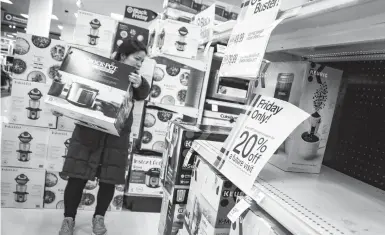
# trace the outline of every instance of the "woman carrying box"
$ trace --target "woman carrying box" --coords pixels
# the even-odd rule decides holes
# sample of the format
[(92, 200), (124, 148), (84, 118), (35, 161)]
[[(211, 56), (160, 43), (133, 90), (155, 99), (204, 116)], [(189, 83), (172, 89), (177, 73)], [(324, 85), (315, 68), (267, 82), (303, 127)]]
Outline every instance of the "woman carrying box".
[[(97, 203), (92, 222), (92, 234), (97, 235), (105, 235), (107, 232), (104, 222), (104, 216), (113, 198), (116, 184), (125, 184), (125, 173), (128, 159), (129, 139), (133, 117), (132, 111), (126, 121), (124, 129), (119, 137), (86, 127), (77, 125), (73, 133), (70, 143), (68, 151), (61, 174), (69, 179), (64, 194), (64, 219), (60, 230), (59, 235), (73, 235), (74, 231), (76, 212), (82, 198), (83, 191), (88, 180), (92, 180), (99, 179), (99, 189), (97, 197)], [(139, 71), (146, 56), (147, 52), (145, 45), (136, 40), (126, 40), (121, 44), (113, 55), (113, 59), (134, 67)], [(150, 86), (146, 80), (136, 73), (128, 74), (128, 78), (132, 84), (132, 87), (127, 94), (125, 102), (132, 102), (132, 99), (139, 100), (145, 99), (149, 95)]]

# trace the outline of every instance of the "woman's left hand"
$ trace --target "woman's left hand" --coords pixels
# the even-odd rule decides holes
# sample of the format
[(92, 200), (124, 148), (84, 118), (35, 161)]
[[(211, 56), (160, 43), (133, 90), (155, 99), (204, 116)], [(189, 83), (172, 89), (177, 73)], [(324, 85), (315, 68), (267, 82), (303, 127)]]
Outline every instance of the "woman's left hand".
[(135, 73), (131, 73), (129, 76), (129, 81), (132, 82), (134, 88), (139, 88), (141, 86), (142, 82), (142, 77), (139, 75)]

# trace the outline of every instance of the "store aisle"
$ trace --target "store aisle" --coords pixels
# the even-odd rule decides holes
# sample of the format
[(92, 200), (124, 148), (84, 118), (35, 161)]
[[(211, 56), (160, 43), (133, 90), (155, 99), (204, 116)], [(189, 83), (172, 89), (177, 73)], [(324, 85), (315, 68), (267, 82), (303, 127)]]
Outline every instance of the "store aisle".
[[(60, 227), (62, 219), (62, 211), (54, 210), (16, 209), (2, 208), (1, 214), (2, 220), (2, 229), (1, 234), (8, 235), (22, 235), (26, 234), (31, 235), (57, 235)], [(159, 214), (155, 213), (141, 213), (124, 211), (122, 212), (107, 212), (106, 223), (109, 234), (118, 235), (125, 235), (129, 234), (142, 235), (152, 235), (157, 234)], [(76, 221), (76, 228), (75, 235), (91, 235), (91, 218), (94, 212), (88, 211), (79, 211)]]

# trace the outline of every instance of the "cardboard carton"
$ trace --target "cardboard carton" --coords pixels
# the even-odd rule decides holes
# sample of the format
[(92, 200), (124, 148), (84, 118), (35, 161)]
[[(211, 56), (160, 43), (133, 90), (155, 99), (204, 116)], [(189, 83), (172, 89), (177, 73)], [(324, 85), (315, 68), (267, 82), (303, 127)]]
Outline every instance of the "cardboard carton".
[(54, 81), (49, 89), (47, 97), (45, 100), (51, 110), (58, 112), (77, 121), (77, 123), (92, 128), (115, 135), (119, 134), (125, 126), (125, 122), (129, 116), (133, 106), (132, 101), (127, 101), (125, 97), (131, 84), (128, 79), (129, 74), (135, 72), (135, 68), (97, 55), (80, 50), (75, 48), (71, 48), (62, 65), (60, 70), (62, 74), (61, 80)]
[(236, 104), (227, 102), (210, 100), (207, 99), (205, 103), (205, 108), (203, 113), (202, 124), (205, 125), (221, 126), (228, 127), (233, 127), (240, 114), (244, 113), (244, 105)]
[(52, 113), (44, 101), (47, 95), (50, 85), (48, 84), (33, 82), (18, 80), (14, 80), (13, 83), (11, 98), (10, 113), (9, 122), (15, 124), (40, 127), (52, 128), (56, 128), (57, 119)]
[(172, 199), (168, 194), (169, 193), (165, 192), (163, 198), (161, 210), (160, 219), (158, 227), (158, 235), (171, 235), (178, 234), (178, 231), (183, 228), (183, 221), (185, 209), (185, 205), (177, 204), (173, 204)]
[(61, 171), (67, 154), (69, 145), (71, 141), (72, 133), (72, 132), (53, 130), (52, 129), (49, 133), (48, 151), (47, 156), (46, 169), (49, 171)]
[(45, 162), (45, 158), (47, 153), (48, 137), (49, 129), (29, 126), (16, 125), (12, 124), (5, 124), (3, 125), (1, 141), (2, 140), (1, 156), (1, 160), (2, 166), (11, 167), (38, 168), (44, 168)]
[(141, 42), (146, 45), (147, 45), (148, 41), (148, 36), (149, 32), (148, 29), (143, 28), (133, 25), (121, 22), (119, 22), (117, 26), (117, 29), (116, 34), (114, 39), (113, 50), (114, 51), (122, 44), (123, 40), (131, 39), (135, 39)]
[(64, 208), (64, 194), (65, 188), (67, 184), (68, 179), (67, 177), (63, 177), (59, 172), (55, 171), (47, 171), (45, 177), (45, 181), (44, 202), (44, 208), (47, 209), (59, 209), (63, 210)]
[(2, 208), (8, 208), (31, 209), (39, 209), (43, 208), (44, 182), (45, 184), (45, 170), (41, 169), (14, 168), (10, 167), (2, 167), (1, 178), (1, 204)]
[(73, 132), (76, 126), (76, 122), (75, 120), (64, 116), (59, 116), (61, 117), (58, 117), (57, 125), (57, 129), (61, 131), (64, 131)]
[(134, 101), (134, 106), (132, 111), (133, 115), (133, 122), (131, 127), (130, 138), (137, 139), (139, 138), (141, 133), (143, 120), (144, 114), (144, 108), (145, 102), (143, 101)]

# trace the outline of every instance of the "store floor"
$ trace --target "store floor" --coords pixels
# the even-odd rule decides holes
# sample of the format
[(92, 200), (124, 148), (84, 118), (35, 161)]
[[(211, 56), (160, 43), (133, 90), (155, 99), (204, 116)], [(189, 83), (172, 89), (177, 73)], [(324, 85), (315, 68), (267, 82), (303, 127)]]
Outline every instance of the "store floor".
[[(63, 217), (63, 212), (58, 210), (13, 209), (3, 208), (1, 210), (1, 234), (4, 235), (57, 235), (60, 228)], [(108, 234), (113, 235), (126, 235), (130, 234), (135, 235), (153, 235), (157, 234), (159, 217), (159, 213), (142, 213), (126, 211), (121, 212), (107, 212), (106, 219), (106, 225), (108, 230)], [(77, 217), (75, 235), (91, 235), (91, 219), (94, 212), (88, 211), (79, 211)]]

